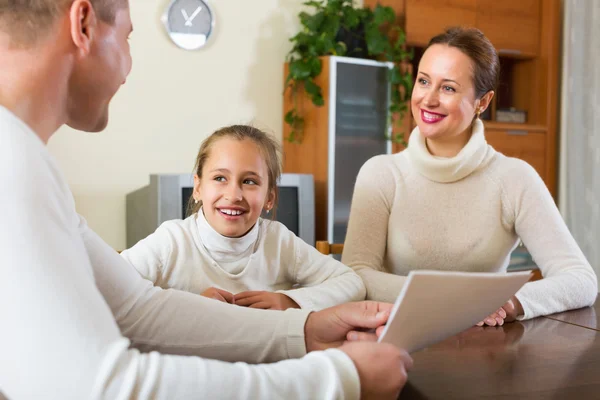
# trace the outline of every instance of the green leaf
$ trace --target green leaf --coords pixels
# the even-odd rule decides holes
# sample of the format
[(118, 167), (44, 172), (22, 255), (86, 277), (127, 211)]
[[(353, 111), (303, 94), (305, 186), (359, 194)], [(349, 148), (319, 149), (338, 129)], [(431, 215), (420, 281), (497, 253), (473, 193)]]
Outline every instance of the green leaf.
[(360, 14), (358, 10), (350, 7), (348, 7), (345, 13), (344, 18), (343, 24), (350, 30), (357, 27), (360, 23)]
[(295, 111), (293, 110), (289, 110), (285, 115), (284, 120), (288, 125), (292, 125), (294, 123), (295, 117)]
[(376, 25), (379, 26), (385, 23), (395, 23), (395, 13), (391, 7), (384, 7), (378, 4), (373, 11), (373, 20)]
[(398, 35), (395, 42), (395, 47), (399, 47), (398, 48), (402, 46), (406, 43), (406, 35), (404, 31), (398, 27), (395, 28), (398, 28), (393, 30), (398, 34), (396, 35)]
[(319, 1), (310, 0), (312, 1), (307, 1), (303, 3), (303, 5), (311, 7), (319, 8), (322, 7), (322, 2), (317, 2)]
[(309, 79), (305, 81), (304, 85), (305, 91), (313, 97), (316, 96), (321, 95), (321, 90), (319, 86), (311, 79)]
[(310, 59), (308, 63), (309, 63), (311, 71), (311, 77), (315, 77), (319, 76), (322, 70), (322, 64), (320, 59), (316, 57), (311, 59)]
[(312, 101), (314, 105), (319, 106), (319, 107), (324, 105), (324, 100), (323, 96), (319, 94), (312, 97)]
[(336, 14), (325, 19), (321, 27), (321, 31), (323, 36), (328, 37), (332, 40), (337, 33), (340, 27), (340, 17)]
[(345, 56), (347, 52), (347, 47), (345, 43), (343, 42), (337, 42), (335, 45), (335, 55), (341, 56)]
[(403, 82), (404, 77), (401, 73), (398, 67), (394, 67), (390, 72), (390, 83), (394, 85), (402, 84)]
[(320, 30), (321, 26), (325, 20), (325, 15), (321, 12), (307, 18), (303, 21), (303, 25), (310, 31), (316, 32)]
[(303, 80), (311, 76), (311, 70), (310, 66), (301, 60), (290, 63), (289, 67), (291, 75), (297, 80)]

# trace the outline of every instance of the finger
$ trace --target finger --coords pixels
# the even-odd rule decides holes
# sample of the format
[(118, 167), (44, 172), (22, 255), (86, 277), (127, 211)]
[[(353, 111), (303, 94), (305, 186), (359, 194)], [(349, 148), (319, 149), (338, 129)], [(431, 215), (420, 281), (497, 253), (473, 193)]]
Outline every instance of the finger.
[(241, 292), (236, 294), (235, 297), (237, 299), (241, 299), (249, 297), (251, 297), (263, 294), (265, 292), (261, 291), (244, 291), (246, 292)]
[(228, 303), (233, 303), (234, 298), (232, 293), (229, 292), (221, 289), (215, 288), (214, 288), (216, 292), (222, 296), (224, 302), (225, 301)]
[(404, 350), (402, 350), (401, 353), (401, 357), (404, 367), (408, 370), (412, 369), (414, 362), (412, 358), (409, 353)]
[(486, 325), (491, 326), (496, 326), (497, 323), (495, 318), (495, 314), (490, 315), (492, 316), (487, 317), (484, 321)]
[(264, 300), (264, 296), (256, 296), (247, 298), (239, 299), (236, 294), (235, 299), (236, 305), (245, 306), (249, 306), (252, 304), (260, 302)]
[(385, 329), (385, 326), (381, 326), (376, 329), (376, 333), (377, 337), (380, 337), (383, 333)]
[(484, 321), (481, 321), (477, 323), (476, 326), (480, 327), (484, 325)]
[(506, 319), (507, 313), (505, 309), (504, 308), (500, 308), (497, 312), (497, 313), (501, 318)]
[(504, 319), (500, 317), (496, 317), (495, 319), (497, 323), (498, 326), (502, 326), (504, 323)]
[(393, 305), (385, 303), (363, 301), (365, 302), (348, 303), (341, 306), (338, 310), (338, 317), (345, 323), (356, 328), (377, 328), (386, 323), (389, 317), (391, 308)]
[(390, 303), (371, 301), (363, 301), (356, 304), (362, 304), (364, 308), (370, 311), (371, 312), (391, 312), (394, 306), (394, 304)]
[(372, 332), (366, 332), (352, 331), (347, 334), (347, 340), (350, 341), (374, 342), (377, 342), (378, 338), (376, 334)]
[(212, 298), (226, 303), (227, 302), (223, 296), (219, 293), (218, 292), (214, 292), (212, 296), (211, 296)]
[(268, 309), (272, 307), (271, 303), (263, 301), (252, 304), (252, 305), (249, 306), (249, 308), (264, 309)]

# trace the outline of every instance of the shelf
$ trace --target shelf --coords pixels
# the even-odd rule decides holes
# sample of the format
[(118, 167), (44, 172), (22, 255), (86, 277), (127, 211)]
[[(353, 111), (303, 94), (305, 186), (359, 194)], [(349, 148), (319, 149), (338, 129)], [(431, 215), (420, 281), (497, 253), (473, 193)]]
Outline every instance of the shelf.
[(548, 129), (542, 125), (530, 124), (508, 123), (492, 121), (484, 121), (484, 125), (486, 129), (501, 130), (515, 130), (531, 132), (538, 132), (545, 133)]
[(532, 60), (539, 56), (535, 53), (523, 52), (518, 50), (504, 49), (498, 49), (497, 52), (499, 58), (502, 58), (518, 60)]

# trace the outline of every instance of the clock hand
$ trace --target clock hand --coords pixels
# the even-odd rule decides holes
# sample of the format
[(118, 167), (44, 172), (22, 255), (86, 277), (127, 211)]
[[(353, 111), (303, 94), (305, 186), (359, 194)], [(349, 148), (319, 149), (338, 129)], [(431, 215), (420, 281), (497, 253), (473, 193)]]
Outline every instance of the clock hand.
[(192, 22), (200, 12), (201, 12), (202, 8), (200, 5), (192, 14), (187, 20), (185, 24), (187, 26), (192, 26)]
[(186, 11), (184, 10), (186, 9), (181, 9), (181, 12), (183, 16), (186, 21), (186, 26), (189, 19), (189, 18)]

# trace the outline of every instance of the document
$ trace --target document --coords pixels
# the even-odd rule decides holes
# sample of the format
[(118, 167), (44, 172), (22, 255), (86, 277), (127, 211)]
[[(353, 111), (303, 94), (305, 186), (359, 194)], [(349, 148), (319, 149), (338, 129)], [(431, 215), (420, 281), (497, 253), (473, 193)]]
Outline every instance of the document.
[(393, 344), (410, 352), (416, 351), (461, 332), (479, 322), (505, 304), (531, 277), (531, 271), (508, 273), (477, 273), (434, 271), (420, 270), (422, 271), (411, 271), (396, 301), (379, 341)]

